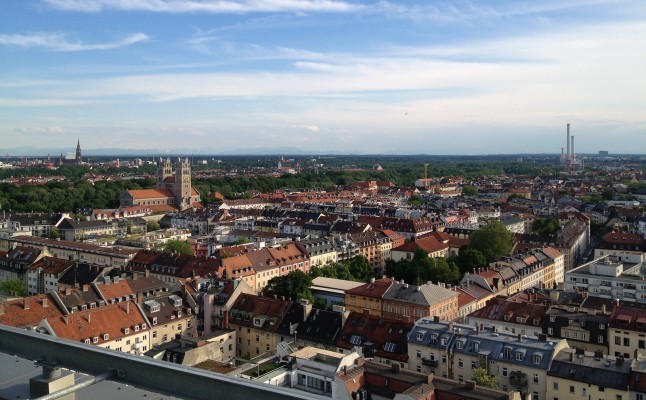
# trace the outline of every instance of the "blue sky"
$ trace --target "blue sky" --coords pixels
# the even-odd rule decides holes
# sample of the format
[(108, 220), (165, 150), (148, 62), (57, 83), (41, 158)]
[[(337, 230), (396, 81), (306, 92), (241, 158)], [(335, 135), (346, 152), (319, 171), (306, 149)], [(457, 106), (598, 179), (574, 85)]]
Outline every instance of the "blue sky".
[(157, 152), (225, 153), (277, 148), (310, 152), (451, 154), (558, 153), (565, 144), (565, 125), (570, 122), (577, 152), (646, 153), (646, 2), (642, 0), (611, 1), (601, 0), (364, 1), (352, 0), (4, 0), (0, 18), (0, 151), (10, 153), (13, 148), (73, 148), (78, 137), (84, 149), (117, 148)]

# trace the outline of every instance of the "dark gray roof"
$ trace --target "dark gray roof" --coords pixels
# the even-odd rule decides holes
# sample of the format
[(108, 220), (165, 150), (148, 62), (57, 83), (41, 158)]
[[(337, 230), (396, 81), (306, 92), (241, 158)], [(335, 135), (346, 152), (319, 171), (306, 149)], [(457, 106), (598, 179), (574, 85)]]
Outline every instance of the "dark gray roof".
[(590, 353), (576, 354), (573, 349), (565, 349), (558, 353), (555, 358), (550, 369), (548, 371), (548, 375), (586, 383), (597, 386), (613, 388), (621, 390), (628, 390), (629, 378), (631, 363), (615, 357), (596, 357)]
[(459, 296), (457, 292), (439, 286), (434, 284), (426, 284), (419, 286), (404, 284), (395, 282), (386, 292), (383, 296), (383, 299), (395, 300), (420, 305), (429, 306), (437, 304)]

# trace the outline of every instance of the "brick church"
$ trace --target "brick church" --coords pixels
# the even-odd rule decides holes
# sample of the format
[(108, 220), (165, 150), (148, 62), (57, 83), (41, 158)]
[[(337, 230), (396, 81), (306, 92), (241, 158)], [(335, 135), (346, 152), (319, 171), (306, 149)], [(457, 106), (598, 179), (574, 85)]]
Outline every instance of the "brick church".
[(194, 208), (201, 207), (200, 196), (196, 189), (191, 186), (191, 167), (187, 157), (184, 161), (179, 158), (173, 166), (169, 157), (165, 161), (160, 158), (158, 165), (156, 189), (149, 189), (129, 190), (123, 193), (120, 199), (121, 207), (140, 206), (145, 206), (150, 208), (154, 212), (167, 212), (180, 210), (182, 211), (192, 207)]

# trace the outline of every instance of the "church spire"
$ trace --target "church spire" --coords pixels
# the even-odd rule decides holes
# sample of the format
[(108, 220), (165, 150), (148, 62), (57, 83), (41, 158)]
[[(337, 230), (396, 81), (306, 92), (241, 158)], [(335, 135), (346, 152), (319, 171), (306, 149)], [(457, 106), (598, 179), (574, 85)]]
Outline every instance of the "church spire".
[(80, 144), (80, 139), (77, 139), (76, 157), (75, 158), (76, 164), (79, 165), (82, 163), (81, 149)]

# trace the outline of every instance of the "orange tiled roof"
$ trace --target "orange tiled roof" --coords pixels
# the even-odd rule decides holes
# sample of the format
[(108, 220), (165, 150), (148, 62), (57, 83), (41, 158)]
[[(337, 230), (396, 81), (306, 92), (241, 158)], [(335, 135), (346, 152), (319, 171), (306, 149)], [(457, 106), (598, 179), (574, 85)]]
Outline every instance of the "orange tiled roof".
[(0, 324), (22, 328), (22, 327), (35, 326), (39, 324), (43, 318), (52, 318), (59, 317), (63, 315), (61, 311), (56, 305), (53, 298), (48, 294), (41, 294), (27, 298), (8, 301), (0, 304), (0, 308), (4, 308), (4, 313), (0, 313)]
[(129, 190), (128, 193), (135, 199), (161, 198), (174, 197), (172, 190), (168, 189), (138, 189), (134, 190)]

